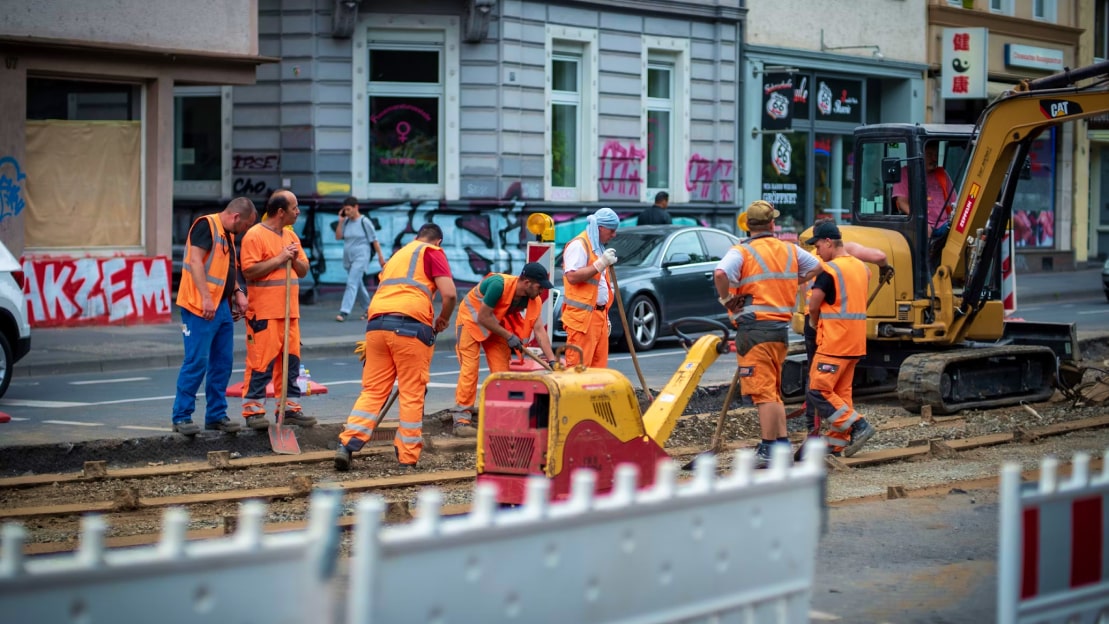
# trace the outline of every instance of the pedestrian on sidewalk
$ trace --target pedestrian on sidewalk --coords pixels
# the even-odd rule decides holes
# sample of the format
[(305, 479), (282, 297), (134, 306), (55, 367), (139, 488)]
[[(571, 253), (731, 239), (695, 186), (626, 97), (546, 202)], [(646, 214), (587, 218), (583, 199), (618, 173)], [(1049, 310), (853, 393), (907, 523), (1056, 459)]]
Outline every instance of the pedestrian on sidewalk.
[[(242, 409), (247, 426), (256, 430), (266, 430), (270, 424), (266, 417), (267, 385), (272, 382), (275, 397), (281, 396), (282, 384), (288, 384), (283, 424), (310, 427), (316, 425), (316, 419), (305, 415), (297, 399), (302, 395), (296, 381), (300, 367), (299, 286), (297, 281), (308, 273), (309, 264), (299, 238), (290, 226), (295, 223), (299, 214), (298, 200), (292, 192), (283, 189), (274, 193), (267, 202), (264, 220), (249, 229), (243, 238), (241, 253), (242, 272), (247, 281), (247, 347)], [(288, 370), (283, 370), (286, 306), (288, 306)], [(289, 265), (294, 274), (287, 293), (286, 284)], [(275, 415), (280, 412), (282, 406), (276, 405)]]
[[(567, 335), (566, 343), (580, 348), (583, 354), (581, 363), (588, 367), (607, 368), (610, 326), (608, 311), (615, 295), (607, 275), (608, 268), (615, 265), (618, 259), (614, 250), (603, 247), (616, 236), (619, 225), (619, 218), (614, 211), (606, 207), (598, 210), (587, 218), (586, 230), (569, 241), (564, 247), (563, 256), (565, 302), (562, 319)], [(579, 364), (579, 356), (577, 350), (567, 349), (566, 354), (566, 366), (573, 367)]]
[(641, 213), (637, 221), (637, 225), (668, 225), (672, 223), (672, 218), (667, 210), (669, 201), (669, 194), (665, 191), (659, 191), (656, 195), (652, 206)]
[(817, 269), (819, 262), (813, 255), (794, 244), (782, 241), (774, 236), (774, 220), (781, 214), (768, 201), (757, 200), (748, 205), (745, 216), (750, 236), (731, 248), (716, 266), (713, 279), (720, 303), (734, 316), (737, 327), (736, 349), (742, 393), (750, 396), (757, 409), (762, 439), (756, 449), (756, 468), (768, 467), (774, 444), (790, 445), (787, 435), (785, 407), (780, 394), (782, 369), (787, 355), (789, 325), (799, 289), (799, 278)]
[[(380, 413), (396, 382), (399, 389), (399, 424), (394, 439), (395, 454), (404, 470), (412, 471), (421, 456), (425, 392), (430, 378), (430, 366), (436, 335), (447, 328), (456, 305), (457, 295), (447, 258), (441, 247), (443, 233), (439, 225), (428, 223), (419, 228), (416, 239), (397, 251), (383, 271), (381, 285), (370, 303), (364, 344), (365, 362), (362, 375), (362, 389), (339, 436), (339, 443), (334, 460), (336, 471), (350, 470), (352, 455), (370, 441)], [(437, 291), (441, 299), (440, 313), (435, 315), (433, 301)]]
[(556, 361), (545, 327), (539, 322), (542, 305), (541, 292), (553, 288), (547, 269), (539, 263), (527, 263), (518, 276), (492, 274), (484, 279), (468, 293), (460, 307), (456, 325), (456, 350), (460, 369), (455, 399), (456, 405), (452, 411), (454, 435), (461, 437), (475, 437), (478, 431), (473, 427), (481, 351), (484, 351), (490, 373), (508, 371), (511, 352), (522, 353), (526, 342), (534, 336), (547, 361), (552, 367)]
[(228, 418), (226, 392), (232, 369), (233, 357), (234, 323), (242, 317), (247, 307), (247, 298), (238, 278), (239, 268), (234, 239), (253, 225), (257, 219), (257, 211), (252, 201), (244, 197), (238, 197), (229, 202), (223, 211), (199, 217), (191, 226), (186, 240), (185, 253), (176, 303), (181, 309), (184, 356), (177, 380), (172, 415), (173, 431), (186, 436), (196, 436), (200, 430), (192, 418), (201, 381), (205, 379), (205, 429), (236, 433), (241, 427)]
[[(386, 260), (376, 235), (376, 231), (370, 219), (361, 214), (357, 198), (352, 196), (345, 199), (339, 213), (339, 218), (335, 230), (335, 239), (344, 241), (343, 256), (343, 267), (347, 272), (346, 286), (336, 321), (344, 322), (354, 308), (365, 310), (365, 307), (357, 307), (358, 300), (364, 300), (369, 306), (370, 296), (366, 288), (364, 280), (375, 252), (381, 266), (385, 265)], [(366, 313), (362, 312), (361, 319), (366, 320)]]
[(866, 353), (867, 309), (869, 270), (863, 262), (849, 254), (845, 248), (838, 228), (832, 221), (816, 224), (807, 245), (814, 245), (822, 261), (822, 272), (816, 277), (809, 299), (809, 322), (817, 332), (817, 351), (811, 364), (809, 388), (806, 399), (814, 406), (819, 419), (829, 422), (829, 430), (825, 438), (831, 453), (852, 457), (876, 431), (853, 407), (852, 386), (856, 364)]

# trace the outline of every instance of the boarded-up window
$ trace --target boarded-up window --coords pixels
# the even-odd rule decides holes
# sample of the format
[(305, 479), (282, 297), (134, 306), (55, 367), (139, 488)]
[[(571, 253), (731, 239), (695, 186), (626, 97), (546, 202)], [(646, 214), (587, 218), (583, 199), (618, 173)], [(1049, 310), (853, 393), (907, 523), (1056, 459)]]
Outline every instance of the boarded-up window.
[(26, 247), (43, 249), (142, 246), (141, 161), (141, 121), (27, 121), (26, 134), (26, 168), (27, 172), (25, 236)]

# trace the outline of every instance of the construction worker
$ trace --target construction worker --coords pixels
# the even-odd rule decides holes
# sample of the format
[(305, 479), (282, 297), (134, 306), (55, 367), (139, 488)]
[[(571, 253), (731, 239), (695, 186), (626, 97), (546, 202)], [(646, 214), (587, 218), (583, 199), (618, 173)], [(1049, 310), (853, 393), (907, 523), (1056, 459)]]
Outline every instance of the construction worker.
[(736, 346), (742, 393), (749, 396), (756, 405), (760, 424), (761, 440), (756, 449), (756, 465), (762, 469), (769, 464), (772, 445), (778, 443), (789, 445), (786, 427), (786, 414), (780, 391), (782, 368), (787, 355), (789, 323), (799, 287), (799, 280), (820, 266), (817, 258), (795, 245), (781, 241), (774, 236), (774, 219), (781, 215), (768, 201), (756, 200), (745, 211), (746, 228), (752, 235), (729, 250), (715, 268), (713, 278), (719, 301), (734, 317), (737, 327)]
[[(889, 281), (894, 276), (894, 269), (888, 263), (886, 254), (881, 250), (852, 242), (843, 242), (843, 248), (848, 254), (866, 263), (874, 264), (879, 267), (882, 281)], [(808, 298), (812, 285), (810, 281), (808, 285), (804, 290), (804, 308), (805, 312), (804, 337), (807, 359), (810, 364), (814, 361), (817, 347), (817, 337), (815, 328), (809, 323), (808, 310)], [(819, 435), (820, 423), (816, 416), (815, 408), (811, 402), (805, 401), (805, 416), (807, 428), (812, 436)], [(816, 220), (814, 227), (824, 222), (835, 223), (830, 217)]]
[(480, 358), (480, 353), (483, 349), (490, 373), (509, 371), (510, 352), (521, 353), (533, 335), (549, 365), (553, 367), (556, 360), (544, 326), (536, 325), (541, 313), (541, 290), (553, 288), (547, 269), (539, 263), (527, 263), (518, 277), (504, 274), (493, 274), (487, 277), (468, 293), (461, 305), (456, 324), (456, 349), (460, 370), (456, 392), (456, 407), (452, 410), (454, 435), (461, 437), (476, 437), (477, 431), (473, 425)]
[[(602, 208), (587, 218), (587, 229), (567, 243), (563, 249), (564, 287), (565, 301), (562, 316), (562, 322), (567, 334), (566, 344), (581, 348), (583, 363), (588, 367), (607, 368), (610, 327), (608, 313), (614, 295), (606, 270), (617, 263), (616, 251), (602, 247), (615, 237), (620, 218), (610, 208)], [(580, 360), (576, 350), (566, 349), (566, 363), (568, 367), (576, 366)]]
[(252, 201), (243, 196), (232, 200), (223, 211), (198, 218), (190, 227), (176, 302), (181, 309), (184, 357), (178, 377), (172, 415), (173, 431), (186, 436), (196, 436), (200, 430), (192, 418), (201, 381), (205, 379), (205, 429), (234, 433), (242, 427), (227, 417), (226, 389), (232, 372), (234, 324), (246, 311), (248, 302), (244, 290), (238, 281), (238, 256), (235, 250), (234, 236), (242, 234), (257, 221), (257, 211)]
[(830, 428), (825, 438), (831, 453), (851, 457), (875, 434), (875, 429), (853, 409), (852, 384), (857, 360), (866, 355), (866, 331), (869, 270), (863, 262), (849, 254), (845, 248), (838, 227), (830, 221), (816, 225), (806, 244), (814, 246), (823, 263), (823, 272), (817, 276), (809, 298), (809, 322), (817, 331), (817, 352), (811, 366), (807, 399), (814, 407), (819, 418), (828, 421)]
[[(266, 213), (262, 221), (248, 230), (242, 241), (241, 258), (242, 272), (247, 281), (247, 350), (242, 409), (248, 427), (257, 430), (267, 429), (270, 424), (266, 417), (267, 384), (273, 383), (274, 397), (281, 396), (282, 384), (288, 384), (283, 424), (310, 427), (316, 425), (316, 419), (305, 415), (298, 401), (300, 390), (296, 382), (300, 366), (299, 296), (298, 279), (307, 275), (309, 264), (298, 237), (289, 226), (295, 223), (299, 214), (298, 200), (292, 192), (282, 189), (273, 193), (266, 203)], [(282, 370), (286, 311), (289, 319), (288, 336), (288, 370)], [(290, 287), (286, 289), (287, 266), (291, 264), (293, 274)], [(278, 404), (274, 415), (282, 408)]]
[[(383, 270), (380, 285), (369, 306), (365, 338), (365, 363), (362, 376), (362, 390), (348, 417), (345, 428), (339, 435), (339, 444), (334, 460), (335, 469), (342, 471), (350, 470), (352, 455), (370, 441), (380, 413), (395, 383), (399, 386), (399, 425), (393, 441), (397, 458), (404, 470), (413, 470), (421, 455), (425, 391), (430, 378), (430, 366), (436, 335), (448, 327), (457, 297), (449, 265), (441, 246), (443, 235), (440, 226), (428, 223), (419, 228), (416, 239), (393, 254)], [(435, 315), (433, 301), (436, 291), (441, 295), (440, 314)]]

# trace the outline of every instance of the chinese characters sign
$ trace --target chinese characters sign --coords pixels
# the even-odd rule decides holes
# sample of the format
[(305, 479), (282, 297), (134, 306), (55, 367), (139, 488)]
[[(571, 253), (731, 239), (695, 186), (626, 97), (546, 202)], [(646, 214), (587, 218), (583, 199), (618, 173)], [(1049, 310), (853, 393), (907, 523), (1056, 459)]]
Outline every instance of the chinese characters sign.
[(988, 44), (986, 28), (944, 28), (942, 43), (942, 63), (941, 67), (942, 97), (946, 99), (983, 99), (987, 97)]

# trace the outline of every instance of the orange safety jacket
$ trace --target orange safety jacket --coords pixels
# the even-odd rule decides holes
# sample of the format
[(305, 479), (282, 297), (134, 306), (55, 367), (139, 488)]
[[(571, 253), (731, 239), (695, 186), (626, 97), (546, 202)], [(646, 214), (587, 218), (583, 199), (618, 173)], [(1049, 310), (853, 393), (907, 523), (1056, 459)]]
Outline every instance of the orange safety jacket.
[[(520, 277), (502, 274), (491, 274), (486, 279), (494, 275), (500, 275), (505, 282), (501, 297), (493, 309), (493, 315), (504, 328), (524, 341), (528, 342), (541, 311), (541, 301), (539, 297), (528, 299), (527, 306), (521, 313), (509, 314), (509, 310), (514, 298)], [(463, 302), (455, 325), (464, 326), (471, 337), (478, 342), (483, 342), (492, 334), (477, 318), (483, 302), (480, 284), (469, 291)]]
[(437, 290), (435, 283), (427, 276), (424, 264), (424, 257), (427, 250), (442, 248), (419, 240), (414, 240), (403, 247), (392, 256), (386, 264), (380, 276), (380, 283), (368, 309), (369, 318), (386, 314), (399, 314), (407, 316), (427, 325), (433, 325), (434, 319), (433, 298)]
[[(576, 284), (571, 283), (564, 275), (563, 279), (564, 285), (565, 306), (562, 315), (563, 325), (580, 332), (587, 332), (590, 317), (597, 308), (596, 304), (600, 278), (599, 274), (583, 282)], [(587, 232), (583, 232), (571, 240), (580, 239), (583, 243), (588, 257), (586, 266), (592, 265), (598, 258), (589, 241)], [(613, 289), (610, 281), (606, 281), (609, 302), (613, 302)]]
[(846, 357), (860, 357), (866, 355), (867, 309), (869, 270), (863, 262), (851, 256), (841, 256), (821, 265), (835, 279), (836, 299), (834, 304), (822, 303), (817, 336), (818, 353), (831, 356)]
[(730, 292), (743, 298), (744, 306), (739, 318), (745, 321), (790, 321), (799, 288), (798, 279), (798, 257), (796, 245), (779, 240), (769, 233), (762, 233), (745, 240), (733, 247), (741, 254), (743, 261), (738, 282), (730, 282)]
[[(254, 319), (283, 319), (286, 305), (289, 305), (289, 319), (299, 319), (299, 280), (294, 270), (289, 268), (290, 288), (289, 293), (285, 292), (287, 264), (281, 264), (264, 276), (247, 282), (248, 294), (248, 304), (247, 317)], [(275, 232), (260, 222), (248, 230), (242, 241), (241, 258), (244, 270), (255, 264), (280, 255), (284, 248), (292, 244), (298, 245), (298, 261), (307, 262), (307, 258), (301, 246), (299, 237), (289, 228), (282, 228), (279, 232)]]
[[(204, 259), (206, 278), (206, 287), (214, 303), (218, 305), (227, 286), (225, 282), (231, 260), (235, 255), (234, 240), (227, 234), (217, 214), (201, 217), (209, 222), (212, 234), (212, 247), (207, 253)], [(193, 248), (187, 242), (178, 295), (176, 301), (177, 305), (199, 316), (203, 314), (202, 297), (189, 268)], [(197, 219), (189, 231), (190, 237), (193, 230), (202, 219)]]

